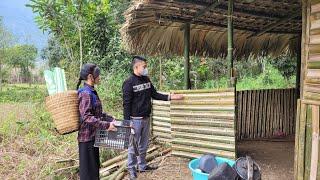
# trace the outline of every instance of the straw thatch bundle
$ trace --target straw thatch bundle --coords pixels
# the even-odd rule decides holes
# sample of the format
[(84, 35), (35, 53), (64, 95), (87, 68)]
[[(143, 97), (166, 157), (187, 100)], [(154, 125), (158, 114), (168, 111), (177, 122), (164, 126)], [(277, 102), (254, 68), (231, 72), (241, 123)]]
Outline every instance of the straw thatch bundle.
[[(121, 30), (123, 42), (127, 50), (134, 53), (153, 55), (160, 54), (179, 55), (183, 55), (184, 40), (183, 35), (183, 26), (186, 22), (191, 24), (190, 42), (190, 53), (194, 55), (216, 57), (223, 57), (227, 55), (227, 4), (228, 0), (198, 0), (194, 1), (182, 0), (134, 0), (131, 6), (125, 13), (126, 21)], [(252, 3), (245, 2), (244, 0), (235, 0), (234, 15), (234, 53), (236, 57), (246, 57), (250, 55), (268, 55), (277, 56), (284, 52), (293, 55), (300, 43), (299, 38), (301, 31), (301, 5), (300, 0), (283, 0), (279, 1), (273, 0), (257, 0)]]

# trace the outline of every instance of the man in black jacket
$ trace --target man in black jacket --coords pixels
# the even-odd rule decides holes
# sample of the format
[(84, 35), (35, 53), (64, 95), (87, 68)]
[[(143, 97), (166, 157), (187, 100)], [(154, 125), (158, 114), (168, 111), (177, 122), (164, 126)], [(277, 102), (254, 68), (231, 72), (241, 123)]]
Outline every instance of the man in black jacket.
[(147, 65), (146, 60), (142, 57), (138, 56), (134, 56), (132, 61), (133, 73), (123, 84), (123, 97), (124, 119), (130, 119), (133, 128), (135, 133), (134, 134), (136, 140), (138, 144), (138, 148), (139, 156), (137, 157), (134, 150), (134, 147), (131, 145), (128, 150), (128, 170), (130, 174), (130, 179), (136, 179), (137, 175), (136, 170), (136, 166), (138, 162), (138, 170), (141, 172), (151, 170), (155, 169), (154, 168), (147, 166), (146, 159), (145, 159), (148, 147), (149, 139), (149, 134), (150, 124), (149, 119), (151, 111), (151, 98), (158, 100), (168, 101), (170, 100), (177, 99), (175, 100), (183, 99), (183, 96), (176, 94), (166, 95), (158, 93), (148, 77)]

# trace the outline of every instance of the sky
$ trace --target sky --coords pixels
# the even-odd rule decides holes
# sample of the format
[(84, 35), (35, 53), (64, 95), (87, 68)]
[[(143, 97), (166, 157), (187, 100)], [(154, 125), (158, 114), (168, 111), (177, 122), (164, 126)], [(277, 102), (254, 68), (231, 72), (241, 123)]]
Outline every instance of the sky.
[(43, 32), (38, 28), (36, 22), (35, 24), (34, 18), (36, 15), (32, 12), (31, 8), (25, 6), (25, 4), (29, 3), (29, 0), (0, 0), (0, 16), (2, 16), (4, 25), (9, 31), (13, 33), (18, 43), (25, 44), (34, 44), (38, 48), (38, 52), (47, 45), (48, 34)]

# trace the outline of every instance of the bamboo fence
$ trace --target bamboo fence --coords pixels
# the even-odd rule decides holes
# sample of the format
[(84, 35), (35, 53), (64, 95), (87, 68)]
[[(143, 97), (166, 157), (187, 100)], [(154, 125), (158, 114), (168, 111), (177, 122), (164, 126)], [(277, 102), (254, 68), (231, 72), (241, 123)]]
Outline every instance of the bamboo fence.
[(237, 140), (252, 139), (271, 138), (280, 134), (284, 136), (294, 134), (295, 130), (296, 93), (296, 89), (271, 89), (269, 90), (257, 90), (241, 91), (237, 91)]

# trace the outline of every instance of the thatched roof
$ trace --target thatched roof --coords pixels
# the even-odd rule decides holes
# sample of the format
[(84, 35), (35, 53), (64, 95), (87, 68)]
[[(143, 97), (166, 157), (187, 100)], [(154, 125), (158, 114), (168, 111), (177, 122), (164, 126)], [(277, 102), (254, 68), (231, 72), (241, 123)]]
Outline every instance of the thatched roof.
[[(227, 18), (228, 0), (134, 0), (131, 6), (125, 13), (126, 21), (121, 30), (122, 38), (126, 49), (132, 53), (153, 55), (157, 54), (182, 55), (184, 44), (182, 27), (184, 23), (191, 23), (191, 49), (190, 53), (201, 56), (217, 57), (226, 56), (227, 52)], [(264, 55), (270, 55), (277, 56), (284, 52), (294, 53), (299, 44), (298, 40), (301, 33), (301, 0), (256, 0), (251, 3), (246, 2), (247, 0), (235, 0), (234, 9), (234, 28), (235, 56)]]

